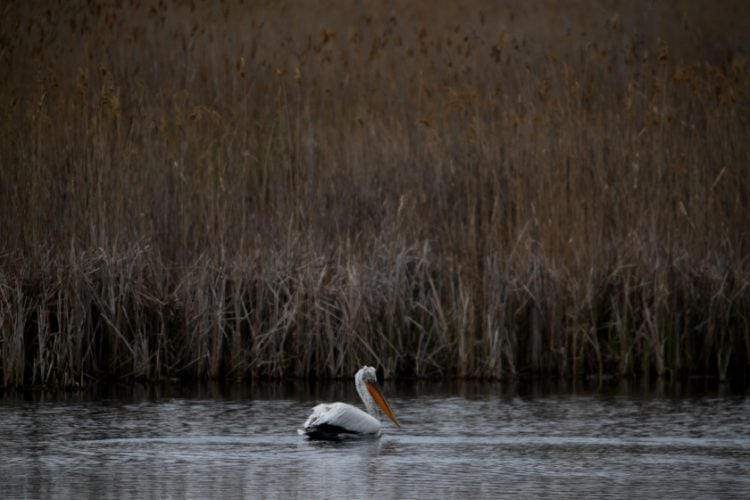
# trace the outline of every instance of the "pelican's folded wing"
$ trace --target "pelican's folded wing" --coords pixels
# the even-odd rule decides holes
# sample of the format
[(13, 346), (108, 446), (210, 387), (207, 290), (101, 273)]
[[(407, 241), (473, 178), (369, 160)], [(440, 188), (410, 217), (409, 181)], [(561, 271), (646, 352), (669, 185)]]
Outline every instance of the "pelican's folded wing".
[(380, 434), (381, 428), (380, 422), (375, 418), (354, 406), (344, 403), (334, 403), (330, 404), (320, 404), (313, 408), (313, 412), (304, 425), (304, 432), (309, 435), (316, 433), (336, 435), (341, 434), (368, 435), (376, 436)]

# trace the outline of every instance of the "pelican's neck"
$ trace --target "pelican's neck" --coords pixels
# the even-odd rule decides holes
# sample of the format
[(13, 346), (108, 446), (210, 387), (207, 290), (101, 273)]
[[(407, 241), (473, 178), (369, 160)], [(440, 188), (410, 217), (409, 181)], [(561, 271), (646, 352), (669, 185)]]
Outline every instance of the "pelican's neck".
[(367, 389), (364, 379), (364, 375), (363, 371), (359, 371), (355, 377), (355, 384), (357, 391), (365, 406), (368, 414), (378, 419), (377, 409), (373, 398)]

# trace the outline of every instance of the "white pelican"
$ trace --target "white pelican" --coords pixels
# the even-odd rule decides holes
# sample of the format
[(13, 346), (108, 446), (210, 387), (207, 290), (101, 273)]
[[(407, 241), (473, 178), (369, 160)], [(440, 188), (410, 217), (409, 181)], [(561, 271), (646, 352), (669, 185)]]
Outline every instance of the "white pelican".
[(312, 413), (298, 433), (304, 434), (311, 439), (336, 440), (347, 438), (378, 438), (381, 434), (381, 424), (377, 416), (375, 402), (398, 428), (400, 425), (383, 395), (381, 388), (377, 381), (376, 372), (373, 367), (364, 366), (355, 374), (355, 383), (357, 391), (367, 410), (367, 413), (349, 404), (339, 402), (328, 404), (320, 404), (314, 407)]

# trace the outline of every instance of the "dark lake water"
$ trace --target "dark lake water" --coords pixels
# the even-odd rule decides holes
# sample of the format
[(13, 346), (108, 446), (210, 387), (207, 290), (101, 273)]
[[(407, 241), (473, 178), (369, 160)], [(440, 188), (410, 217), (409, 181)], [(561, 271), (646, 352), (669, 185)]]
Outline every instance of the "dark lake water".
[(0, 392), (0, 498), (501, 498), (538, 497), (619, 498), (750, 498), (750, 393), (709, 382), (648, 387), (623, 385), (599, 387), (521, 386), (493, 383), (386, 383), (383, 387), (403, 428), (386, 425), (383, 437), (375, 442), (311, 443), (296, 433), (316, 402), (345, 401), (359, 404), (352, 382), (335, 384), (265, 384), (234, 386), (121, 386), (67, 394)]

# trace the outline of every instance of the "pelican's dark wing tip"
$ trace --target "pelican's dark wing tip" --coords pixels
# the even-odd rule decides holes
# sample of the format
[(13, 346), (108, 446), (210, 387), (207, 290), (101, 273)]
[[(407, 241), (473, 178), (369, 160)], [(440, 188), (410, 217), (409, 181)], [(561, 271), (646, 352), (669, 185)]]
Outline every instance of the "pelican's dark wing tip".
[(343, 427), (329, 424), (322, 424), (308, 427), (297, 430), (301, 435), (305, 435), (309, 440), (337, 441), (353, 438), (362, 437), (362, 433), (354, 432)]

